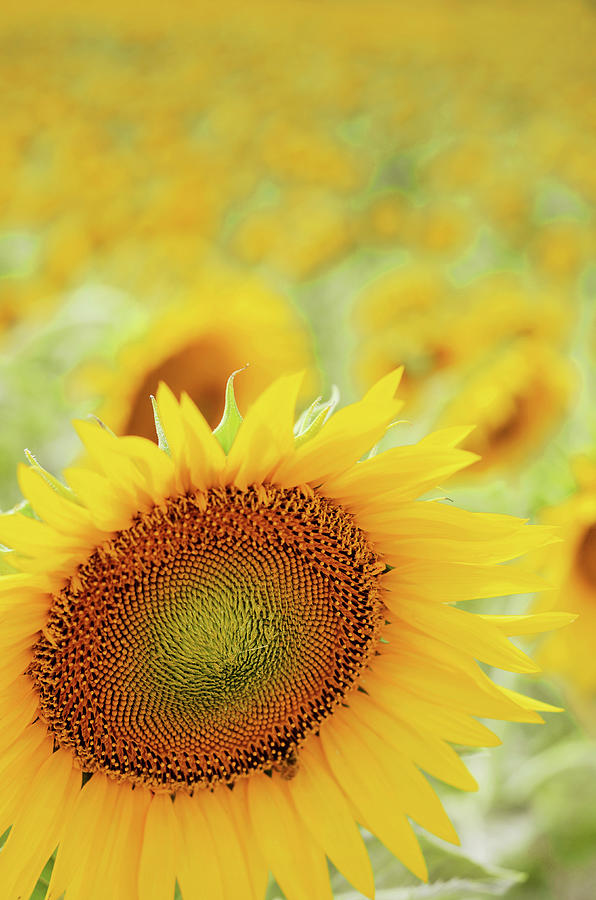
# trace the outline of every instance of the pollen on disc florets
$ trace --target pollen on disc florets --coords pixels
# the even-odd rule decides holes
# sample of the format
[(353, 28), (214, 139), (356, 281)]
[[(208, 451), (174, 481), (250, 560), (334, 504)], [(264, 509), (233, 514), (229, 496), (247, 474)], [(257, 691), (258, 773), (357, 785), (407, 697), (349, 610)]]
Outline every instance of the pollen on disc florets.
[(117, 533), (90, 556), (67, 585), (54, 596), (48, 623), (36, 645), (29, 672), (39, 690), (41, 715), (59, 746), (70, 747), (82, 769), (171, 790), (231, 782), (252, 772), (294, 763), (297, 749), (353, 688), (374, 650), (384, 613), (376, 578), (385, 568), (348, 512), (310, 490), (261, 486), (242, 490), (228, 486), (173, 498), (147, 513), (137, 515), (130, 527)]

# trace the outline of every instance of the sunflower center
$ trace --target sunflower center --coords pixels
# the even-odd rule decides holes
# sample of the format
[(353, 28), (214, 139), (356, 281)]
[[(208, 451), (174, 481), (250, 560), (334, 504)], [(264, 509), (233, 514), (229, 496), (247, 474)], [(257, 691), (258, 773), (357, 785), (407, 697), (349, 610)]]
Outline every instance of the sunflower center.
[(151, 407), (147, 402), (147, 396), (156, 393), (160, 381), (166, 382), (178, 397), (183, 389), (194, 399), (212, 428), (217, 425), (223, 412), (223, 400), (227, 374), (243, 364), (243, 358), (238, 359), (217, 337), (208, 334), (177, 351), (145, 374), (134, 395), (127, 420), (123, 428), (123, 433), (143, 436), (153, 440), (155, 435), (155, 425)]
[(502, 420), (488, 429), (488, 437), (490, 444), (497, 446), (503, 445), (512, 440), (515, 440), (523, 429), (529, 417), (529, 407), (531, 403), (531, 399), (518, 393), (511, 399), (511, 406), (507, 413)]
[(374, 649), (383, 614), (376, 578), (384, 568), (349, 515), (325, 499), (304, 490), (262, 487), (249, 489), (219, 488), (173, 499), (136, 520), (96, 551), (55, 598), (46, 629), (37, 643), (30, 672), (39, 690), (41, 713), (59, 745), (71, 748), (84, 771), (102, 771), (154, 787), (178, 788), (232, 781), (255, 770), (282, 769), (294, 759), (299, 746), (355, 685)]
[(577, 565), (583, 577), (592, 587), (596, 587), (596, 524), (587, 528), (579, 544), (577, 552)]

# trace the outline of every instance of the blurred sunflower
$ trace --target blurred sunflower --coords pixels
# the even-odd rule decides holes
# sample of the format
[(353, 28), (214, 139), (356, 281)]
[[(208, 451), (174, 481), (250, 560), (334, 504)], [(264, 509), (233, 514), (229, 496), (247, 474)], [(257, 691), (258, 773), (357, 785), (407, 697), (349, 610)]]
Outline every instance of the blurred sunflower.
[(440, 268), (410, 263), (379, 275), (366, 287), (356, 301), (353, 317), (354, 326), (361, 339), (356, 354), (354, 368), (357, 382), (367, 388), (379, 378), (393, 370), (398, 362), (405, 362), (406, 373), (402, 387), (405, 401), (409, 405), (417, 399), (421, 388), (432, 375), (453, 365), (458, 357), (459, 348), (452, 338), (453, 329), (450, 317), (454, 311), (452, 303), (452, 288)]
[[(404, 382), (407, 403), (429, 398), (426, 390), (436, 374), (461, 373), (475, 391), (474, 379), (478, 373), (487, 372), (488, 391), (492, 396), (499, 382), (490, 375), (490, 361), (524, 355), (525, 349), (535, 345), (516, 343), (521, 339), (533, 338), (545, 345), (545, 353), (550, 353), (547, 346), (562, 347), (568, 340), (577, 319), (578, 305), (570, 301), (568, 296), (528, 287), (522, 278), (512, 273), (499, 273), (477, 278), (466, 288), (456, 288), (440, 266), (408, 264), (379, 276), (366, 287), (356, 302), (353, 319), (360, 340), (354, 368), (358, 383), (368, 387), (375, 380), (393, 369), (398, 362), (405, 362), (407, 373)], [(557, 357), (552, 364), (561, 381), (564, 365)], [(453, 407), (465, 409), (468, 401), (458, 397)], [(524, 377), (529, 366), (529, 359), (527, 367), (518, 366), (520, 379)], [(515, 368), (516, 362), (502, 362), (501, 368)], [(485, 445), (471, 448), (483, 455), (487, 452)], [(540, 359), (540, 351), (529, 350), (530, 358)], [(550, 376), (544, 376), (548, 384), (557, 381), (557, 375)], [(485, 414), (479, 411), (474, 421), (484, 420)], [(501, 415), (497, 408), (490, 415)]]
[(529, 286), (524, 278), (513, 272), (501, 272), (484, 276), (473, 281), (465, 292), (465, 321), (459, 322), (460, 329), (453, 328), (452, 340), (469, 345), (468, 356), (478, 359), (500, 345), (505, 346), (520, 338), (534, 338), (554, 347), (562, 347), (568, 344), (578, 317), (578, 305), (567, 293), (548, 290), (542, 285)]
[(596, 700), (596, 661), (594, 655), (594, 644), (596, 633), (596, 464), (585, 457), (574, 461), (578, 484), (576, 492), (562, 504), (545, 510), (542, 515), (543, 521), (557, 525), (564, 540), (551, 548), (546, 559), (546, 565), (549, 581), (557, 586), (556, 591), (545, 594), (538, 605), (543, 610), (555, 604), (560, 597), (564, 597), (566, 606), (581, 617), (581, 627), (548, 639), (541, 647), (540, 659), (546, 670), (557, 672), (566, 678), (574, 693), (585, 700)]
[(535, 672), (537, 666), (504, 636), (539, 630), (568, 620), (567, 615), (485, 617), (454, 608), (449, 602), (534, 589), (537, 580), (519, 565), (499, 565), (551, 540), (550, 531), (506, 516), (476, 514), (416, 497), (475, 458), (455, 446), (466, 430), (451, 429), (358, 462), (396, 416), (398, 371), (377, 382), (362, 400), (328, 417), (331, 405), (316, 404), (293, 426), (300, 376), (283, 376), (264, 391), (241, 420), (232, 401), (214, 434), (186, 393), (179, 402), (163, 383), (157, 396), (159, 446), (137, 436), (118, 438), (92, 421), (76, 424), (91, 462), (65, 471), (67, 489), (37, 465), (19, 468), (20, 483), (38, 518), (15, 513), (0, 518), (0, 535), (20, 572), (0, 578), (2, 631), (0, 768), (3, 784), (0, 832), (13, 825), (0, 858), (0, 880), (6, 900), (29, 895), (48, 856), (58, 847), (48, 897), (171, 900), (177, 879), (183, 898), (262, 898), (270, 869), (289, 900), (331, 898), (325, 855), (368, 897), (374, 889), (370, 864), (355, 821), (372, 831), (421, 879), (426, 866), (407, 816), (449, 842), (458, 839), (435, 793), (418, 769), (467, 791), (477, 785), (449, 744), (490, 745), (499, 741), (475, 716), (539, 723), (545, 704), (495, 685), (474, 659), (519, 672)]
[(477, 425), (465, 442), (466, 448), (482, 456), (467, 474), (476, 475), (498, 468), (518, 465), (540, 446), (561, 423), (571, 404), (575, 380), (573, 367), (566, 358), (543, 342), (528, 338), (505, 344), (485, 362), (472, 368), (464, 379), (460, 392), (445, 409), (440, 418), (440, 426), (445, 427), (472, 421)]
[(249, 364), (238, 389), (240, 404), (250, 403), (271, 380), (282, 373), (308, 367), (309, 377), (304, 390), (312, 389), (316, 382), (313, 353), (306, 327), (290, 304), (254, 277), (241, 276), (208, 267), (202, 279), (191, 292), (190, 299), (178, 305), (171, 305), (164, 314), (155, 318), (140, 341), (124, 346), (116, 369), (100, 366), (87, 367), (81, 380), (87, 390), (101, 394), (102, 400), (98, 414), (115, 432), (150, 437), (154, 436), (154, 421), (146, 398), (156, 392), (158, 383), (164, 379), (177, 396), (183, 388), (201, 409), (209, 424), (214, 427), (222, 416), (224, 389), (229, 372)]

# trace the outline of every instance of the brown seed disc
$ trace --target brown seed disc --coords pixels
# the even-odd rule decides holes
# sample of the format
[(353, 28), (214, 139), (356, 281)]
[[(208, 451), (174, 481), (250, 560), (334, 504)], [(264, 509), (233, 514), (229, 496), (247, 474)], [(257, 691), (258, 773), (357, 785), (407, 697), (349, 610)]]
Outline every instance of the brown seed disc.
[(580, 542), (577, 550), (576, 559), (578, 568), (582, 576), (592, 587), (596, 587), (596, 525), (591, 525), (586, 530)]
[(316, 729), (356, 684), (374, 649), (384, 613), (376, 578), (384, 568), (348, 512), (310, 491), (262, 486), (248, 489), (218, 488), (172, 499), (136, 520), (94, 553), (53, 601), (48, 624), (37, 643), (29, 671), (39, 691), (41, 714), (59, 746), (71, 748), (83, 771), (101, 771), (149, 786), (173, 789), (233, 781), (255, 770), (289, 769), (304, 738)]
[(151, 406), (147, 401), (148, 396), (156, 393), (160, 382), (164, 381), (178, 397), (183, 390), (190, 395), (212, 427), (217, 425), (223, 413), (225, 387), (228, 374), (243, 365), (243, 355), (240, 347), (235, 353), (222, 338), (208, 334), (199, 339), (195, 340), (173, 354), (147, 373), (135, 391), (126, 421), (122, 426), (122, 433), (140, 435), (153, 441), (155, 434), (155, 423)]

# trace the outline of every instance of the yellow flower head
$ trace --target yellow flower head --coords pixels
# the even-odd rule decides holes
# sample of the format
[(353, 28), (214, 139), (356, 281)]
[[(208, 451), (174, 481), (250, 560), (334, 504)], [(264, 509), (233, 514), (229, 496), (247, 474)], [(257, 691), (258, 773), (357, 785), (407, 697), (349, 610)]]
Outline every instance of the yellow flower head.
[(209, 424), (214, 427), (222, 416), (224, 388), (229, 373), (250, 363), (238, 384), (239, 401), (249, 404), (272, 379), (285, 372), (309, 366), (309, 388), (315, 380), (313, 355), (305, 325), (289, 303), (257, 279), (208, 265), (202, 278), (190, 293), (186, 302), (171, 306), (160, 316), (156, 316), (140, 341), (125, 346), (120, 355), (117, 368), (87, 368), (83, 380), (103, 397), (98, 416), (117, 432), (151, 437), (154, 433), (153, 417), (146, 397), (156, 392), (159, 381), (164, 379), (177, 396), (184, 389), (201, 409)]
[(356, 304), (353, 320), (360, 339), (355, 362), (356, 378), (360, 384), (367, 386), (394, 369), (398, 361), (405, 362), (406, 372), (402, 388), (407, 404), (416, 399), (422, 387), (432, 375), (455, 364), (459, 356), (459, 347), (451, 340), (452, 288), (440, 268), (410, 263), (399, 268), (390, 270), (375, 278), (363, 291)]
[(546, 569), (549, 581), (556, 586), (556, 590), (544, 594), (537, 608), (544, 610), (555, 604), (561, 596), (569, 609), (580, 616), (582, 626), (549, 638), (540, 649), (540, 660), (545, 668), (564, 677), (582, 706), (587, 700), (593, 705), (596, 698), (596, 661), (594, 657), (594, 644), (596, 637), (596, 464), (585, 457), (574, 462), (578, 483), (576, 492), (564, 502), (543, 512), (543, 521), (558, 527), (564, 540), (554, 546), (547, 556)]
[(38, 517), (14, 513), (0, 517), (0, 539), (8, 546), (15, 573), (0, 578), (1, 614), (0, 768), (3, 786), (0, 831), (13, 826), (0, 858), (2, 897), (28, 896), (48, 856), (58, 847), (48, 897), (171, 900), (177, 879), (184, 900), (209, 897), (261, 899), (270, 869), (289, 900), (331, 898), (326, 854), (365, 896), (373, 896), (372, 871), (356, 822), (371, 830), (421, 879), (427, 870), (408, 818), (450, 842), (458, 839), (436, 795), (420, 770), (467, 791), (477, 785), (449, 743), (487, 746), (499, 742), (476, 716), (538, 723), (544, 704), (493, 684), (475, 660), (519, 672), (536, 672), (536, 666), (505, 635), (540, 630), (569, 617), (483, 617), (452, 606), (451, 602), (535, 589), (537, 581), (524, 567), (501, 564), (549, 541), (551, 531), (505, 516), (476, 514), (417, 497), (475, 458), (456, 446), (466, 430), (450, 429), (359, 462), (384, 433), (401, 406), (394, 398), (400, 372), (382, 378), (360, 401), (329, 416), (329, 405), (315, 405), (293, 426), (300, 376), (282, 376), (260, 395), (241, 422), (233, 403), (215, 434), (185, 392), (179, 401), (163, 383), (157, 395), (159, 446), (139, 436), (117, 437), (95, 422), (76, 423), (89, 463), (65, 470), (66, 488), (37, 465), (20, 467), (20, 484)]
[(561, 423), (571, 404), (575, 382), (574, 371), (567, 359), (540, 341), (529, 339), (516, 341), (503, 347), (483, 365), (474, 367), (468, 374), (461, 391), (443, 412), (439, 423), (444, 427), (475, 421), (476, 427), (466, 442), (466, 448), (482, 456), (469, 473), (476, 475), (498, 468), (518, 465), (545, 442), (549, 436)]

